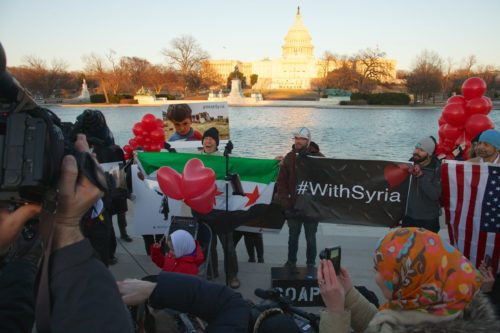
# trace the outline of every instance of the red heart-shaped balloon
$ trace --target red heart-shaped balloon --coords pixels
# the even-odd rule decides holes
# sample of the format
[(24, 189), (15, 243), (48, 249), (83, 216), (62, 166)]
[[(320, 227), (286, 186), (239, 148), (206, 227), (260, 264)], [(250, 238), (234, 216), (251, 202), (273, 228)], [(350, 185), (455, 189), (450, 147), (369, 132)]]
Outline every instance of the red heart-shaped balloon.
[(184, 198), (183, 197), (181, 189), (182, 181), (182, 176), (175, 170), (169, 167), (165, 166), (160, 168), (157, 172), (157, 180), (161, 190), (166, 196), (176, 200), (180, 200)]
[(203, 193), (196, 197), (187, 199), (186, 198), (184, 202), (191, 208), (195, 211), (202, 214), (207, 214), (212, 211), (215, 203), (215, 197), (217, 188), (214, 182), (211, 187)]
[(204, 193), (209, 189), (213, 187), (215, 183), (215, 173), (211, 168), (206, 168), (201, 160), (196, 158), (193, 158), (186, 163), (183, 174), (182, 179), (182, 192), (185, 199), (194, 198)]
[(406, 164), (400, 163), (402, 164), (391, 164), (387, 165), (384, 169), (384, 177), (389, 185), (391, 189), (398, 186), (399, 185), (403, 182), (409, 177), (409, 173), (408, 172), (409, 166)]

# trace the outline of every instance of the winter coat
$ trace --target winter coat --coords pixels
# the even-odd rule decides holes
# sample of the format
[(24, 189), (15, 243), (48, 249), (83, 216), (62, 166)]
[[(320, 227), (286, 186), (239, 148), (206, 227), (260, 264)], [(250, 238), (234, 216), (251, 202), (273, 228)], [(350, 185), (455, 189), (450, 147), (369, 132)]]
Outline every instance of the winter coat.
[(198, 275), (198, 268), (203, 262), (204, 258), (202, 250), (198, 242), (196, 240), (196, 247), (195, 251), (193, 255), (188, 255), (178, 258), (176, 258), (173, 254), (169, 252), (166, 256), (161, 253), (161, 248), (155, 247), (154, 248), (153, 243), (150, 247), (150, 250), (152, 261), (165, 272), (173, 272), (194, 275)]
[(419, 177), (413, 177), (410, 187), (407, 205), (406, 215), (416, 220), (430, 220), (439, 218), (440, 205), (441, 187), (440, 162), (433, 158), (430, 164), (422, 168), (423, 175)]
[(94, 251), (88, 240), (83, 240), (55, 251), (51, 254), (50, 274), (50, 289), (52, 309), (51, 320), (51, 332), (76, 332), (117, 332), (121, 333), (134, 332), (130, 315), (121, 298), (115, 279), (107, 268), (94, 257)]
[(296, 200), (296, 187), (297, 181), (296, 170), (296, 166), (295, 162), (297, 157), (312, 156), (318, 156), (325, 157), (320, 151), (319, 146), (312, 141), (305, 150), (300, 152), (295, 150), (294, 144), (291, 151), (284, 157), (283, 162), (280, 168), (277, 182), (278, 186), (278, 198), (283, 209), (290, 210), (294, 208)]
[(484, 295), (478, 294), (465, 310), (447, 318), (416, 311), (402, 311), (386, 310), (378, 311), (376, 307), (365, 299), (356, 289), (352, 288), (346, 295), (344, 312), (332, 313), (322, 309), (320, 316), (320, 333), (351, 332), (351, 326), (356, 332), (371, 333), (379, 332), (384, 333), (445, 333), (449, 332), (458, 333), (487, 332), (500, 332), (500, 322), (495, 316), (492, 306)]
[(155, 309), (160, 309), (167, 308), (186, 313), (199, 317), (209, 323), (204, 332), (209, 333), (244, 333), (248, 332), (248, 326), (250, 319), (250, 306), (239, 294), (226, 286), (213, 283), (196, 277), (188, 276), (181, 274), (162, 272), (158, 276), (158, 282), (148, 300), (148, 304)]

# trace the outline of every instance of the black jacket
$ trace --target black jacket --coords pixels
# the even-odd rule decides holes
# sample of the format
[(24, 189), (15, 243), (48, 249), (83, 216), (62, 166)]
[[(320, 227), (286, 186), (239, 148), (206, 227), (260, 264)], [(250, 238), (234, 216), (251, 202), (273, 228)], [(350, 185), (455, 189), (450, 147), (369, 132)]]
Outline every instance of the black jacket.
[(308, 155), (325, 157), (320, 151), (319, 146), (314, 142), (310, 142), (309, 146), (302, 151), (297, 151), (294, 144), (292, 150), (284, 157), (279, 172), (277, 182), (278, 194), (278, 198), (283, 209), (290, 210), (294, 208), (297, 196), (296, 191), (297, 180), (295, 163), (297, 156), (303, 157)]
[(56, 251), (51, 256), (50, 287), (52, 308), (51, 319), (51, 329), (52, 333), (61, 332), (112, 332), (123, 333), (134, 332), (130, 315), (122, 300), (114, 278), (101, 262), (94, 257), (92, 248), (89, 241), (86, 239)]
[(17, 260), (6, 265), (0, 272), (0, 332), (7, 332), (11, 333), (24, 332), (31, 332), (34, 321), (34, 284), (36, 272), (36, 266), (27, 261), (23, 260)]
[(149, 305), (155, 308), (170, 308), (178, 311), (192, 314), (208, 322), (205, 332), (230, 333), (247, 332), (250, 315), (250, 310), (249, 306), (243, 299), (239, 293), (237, 293), (225, 286), (212, 283), (194, 276), (182, 274), (166, 272), (161, 272), (158, 277), (158, 283), (149, 299)]

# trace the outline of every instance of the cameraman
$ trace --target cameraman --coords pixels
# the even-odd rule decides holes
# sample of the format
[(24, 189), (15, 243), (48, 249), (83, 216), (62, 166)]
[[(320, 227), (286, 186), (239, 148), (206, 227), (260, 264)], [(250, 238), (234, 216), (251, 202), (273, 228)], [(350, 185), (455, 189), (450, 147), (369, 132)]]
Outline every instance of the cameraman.
[[(79, 174), (75, 158), (69, 155), (64, 157), (58, 189), (58, 206), (56, 214), (49, 217), (54, 219), (52, 251), (50, 261), (49, 277), (51, 304), (50, 332), (133, 332), (130, 317), (120, 298), (113, 276), (93, 255), (93, 250), (88, 240), (84, 239), (79, 224), (82, 217), (102, 195), (101, 191), (84, 176)], [(27, 285), (15, 280), (5, 280), (2, 273), (0, 288), (2, 295), (0, 303), (0, 323), (8, 325), (14, 320), (13, 309), (34, 309), (29, 297), (21, 298), (17, 295), (33, 291), (33, 286), (28, 289)], [(38, 205), (25, 205), (12, 213), (0, 215), (0, 250), (5, 251), (19, 235), (25, 222), (41, 211)], [(84, 135), (78, 135), (75, 147), (81, 152), (90, 152)], [(7, 332), (26, 331), (23, 327), (13, 324)], [(48, 213), (42, 213), (41, 226), (43, 228), (44, 220)], [(10, 264), (5, 267), (4, 271), (10, 271)]]

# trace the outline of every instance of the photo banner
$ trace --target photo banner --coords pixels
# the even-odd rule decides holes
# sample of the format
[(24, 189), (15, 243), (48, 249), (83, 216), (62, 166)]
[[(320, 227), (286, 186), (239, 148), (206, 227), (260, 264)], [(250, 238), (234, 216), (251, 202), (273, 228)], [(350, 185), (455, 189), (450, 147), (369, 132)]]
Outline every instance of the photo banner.
[[(230, 138), (229, 125), (229, 111), (227, 102), (190, 101), (189, 103), (180, 103), (177, 101), (172, 101), (165, 105), (167, 109), (163, 109), (162, 115), (166, 140), (172, 148), (178, 149), (176, 151), (192, 152), (196, 149), (202, 147), (201, 138), (204, 132), (211, 127), (215, 127), (219, 131), (220, 147), (224, 146)], [(188, 107), (183, 109), (186, 117), (187, 118), (181, 121), (185, 130), (192, 129), (193, 135), (188, 139), (183, 139), (176, 135), (176, 129), (174, 124), (168, 117), (168, 107), (175, 104), (186, 104)], [(178, 113), (176, 117), (181, 117)], [(183, 135), (186, 133), (179, 133)]]
[(334, 159), (311, 157), (297, 157), (296, 161), (297, 181), (297, 199), (295, 207), (301, 215), (306, 216), (308, 220), (344, 224), (392, 227), (401, 220), (405, 212), (410, 180), (408, 169), (411, 163), (384, 161)]

